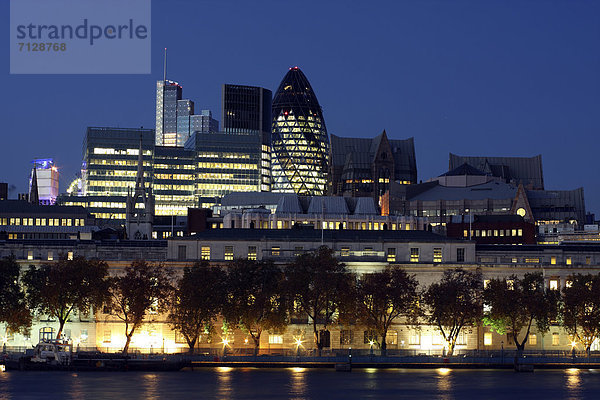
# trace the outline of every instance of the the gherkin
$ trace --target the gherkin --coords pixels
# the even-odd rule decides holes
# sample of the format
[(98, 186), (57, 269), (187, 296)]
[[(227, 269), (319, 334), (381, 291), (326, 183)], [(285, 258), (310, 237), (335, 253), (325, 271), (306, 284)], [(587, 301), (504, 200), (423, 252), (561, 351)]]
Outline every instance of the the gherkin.
[(274, 97), (272, 105), (272, 115), (273, 119), (272, 132), (272, 192), (291, 192), (303, 195), (325, 195), (326, 188), (329, 154), (329, 140), (321, 108), (309, 82), (306, 77), (298, 67), (292, 67), (282, 80)]

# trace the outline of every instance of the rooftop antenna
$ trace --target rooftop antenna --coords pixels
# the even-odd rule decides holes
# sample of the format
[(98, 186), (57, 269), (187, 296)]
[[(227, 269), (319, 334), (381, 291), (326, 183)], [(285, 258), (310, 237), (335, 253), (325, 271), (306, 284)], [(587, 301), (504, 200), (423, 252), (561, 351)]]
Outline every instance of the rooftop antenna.
[(167, 48), (164, 48), (164, 70), (163, 68), (164, 73), (163, 77), (163, 81), (166, 82), (166, 77), (167, 59)]

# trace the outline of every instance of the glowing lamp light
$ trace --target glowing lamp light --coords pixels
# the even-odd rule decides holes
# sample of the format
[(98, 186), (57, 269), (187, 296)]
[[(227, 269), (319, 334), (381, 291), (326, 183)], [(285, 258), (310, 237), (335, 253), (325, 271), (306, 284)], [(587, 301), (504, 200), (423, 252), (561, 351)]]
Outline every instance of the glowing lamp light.
[(577, 342), (573, 341), (570, 343), (572, 349), (576, 347), (577, 346)]
[(294, 338), (295, 343), (296, 347), (297, 348), (301, 347), (303, 342), (301, 339), (302, 338)]
[(229, 345), (229, 340), (226, 338), (222, 338), (222, 343), (224, 347), (230, 346)]
[(375, 341), (371, 340), (370, 339), (369, 344), (372, 348), (374, 344), (374, 342)]
[(2, 364), (0, 366), (0, 372), (5, 372), (6, 368), (5, 370), (5, 366), (6, 365)]
[(451, 370), (448, 368), (438, 368), (437, 371), (439, 374), (444, 376), (449, 374)]

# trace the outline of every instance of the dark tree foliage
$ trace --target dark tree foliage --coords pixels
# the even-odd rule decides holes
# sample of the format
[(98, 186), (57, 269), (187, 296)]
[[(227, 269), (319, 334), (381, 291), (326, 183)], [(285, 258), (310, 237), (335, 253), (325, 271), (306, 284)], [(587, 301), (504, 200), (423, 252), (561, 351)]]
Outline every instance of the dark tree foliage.
[(398, 318), (403, 317), (410, 323), (417, 324), (419, 295), (418, 290), (418, 283), (414, 277), (408, 274), (401, 268), (389, 266), (383, 271), (365, 274), (361, 276), (356, 285), (356, 303), (358, 320), (367, 327), (375, 331), (381, 339), (380, 347), (384, 356), (387, 346), (386, 341), (387, 333), (390, 327)]
[(110, 313), (125, 323), (125, 330), (126, 342), (122, 352), (127, 354), (131, 339), (137, 328), (141, 327), (148, 312), (152, 311), (158, 313), (166, 311), (171, 291), (171, 272), (160, 265), (147, 264), (144, 260), (136, 260), (129, 266), (125, 267), (123, 274), (110, 278), (109, 292), (110, 296), (107, 305)]
[(6, 333), (14, 333), (18, 332), (27, 333), (31, 325), (32, 317), (25, 300), (25, 293), (20, 284), (20, 268), (16, 261), (15, 256), (0, 259), (0, 323), (7, 323)]
[[(508, 333), (512, 336), (519, 355), (524, 350), (534, 321), (538, 332), (543, 333), (548, 332), (552, 321), (556, 319), (558, 308), (558, 292), (545, 289), (544, 279), (542, 273), (527, 273), (521, 278), (516, 276), (500, 279), (491, 279), (484, 290), (483, 297), (486, 310), (483, 319), (484, 324), (491, 326), (493, 330), (501, 334)], [(524, 337), (518, 339), (522, 331)]]
[(169, 309), (168, 319), (171, 326), (182, 334), (188, 344), (190, 353), (192, 352), (201, 334), (207, 330), (211, 332), (216, 319), (220, 313), (225, 299), (224, 271), (219, 267), (212, 267), (204, 261), (195, 264), (194, 266), (185, 268), (182, 278), (177, 282)]
[(339, 262), (334, 256), (332, 250), (322, 245), (319, 249), (299, 256), (285, 268), (286, 287), (288, 295), (295, 305), (293, 310), (304, 313), (312, 320), (314, 340), (319, 352), (323, 349), (323, 343), (319, 336), (319, 328), (321, 324), (326, 331), (328, 325), (332, 324), (336, 314), (351, 292), (353, 277), (347, 270), (345, 264)]
[(275, 265), (270, 261), (258, 261), (239, 259), (230, 263), (227, 267), (227, 273), (226, 286), (227, 296), (223, 309), (223, 316), (232, 325), (237, 326), (250, 335), (254, 343), (254, 353), (258, 355), (261, 335), (264, 330), (278, 330), (286, 327), (286, 304), (283, 292), (283, 273), (280, 268)]
[(448, 355), (452, 355), (459, 335), (463, 327), (476, 325), (482, 319), (482, 292), (483, 286), (481, 272), (471, 272), (460, 268), (445, 271), (440, 282), (431, 284), (424, 294), (423, 299), (428, 310), (427, 321), (438, 328), (447, 345)]
[(75, 311), (83, 314), (89, 313), (92, 308), (101, 307), (107, 295), (107, 283), (108, 267), (105, 262), (97, 260), (91, 260), (81, 256), (77, 256), (70, 260), (62, 256), (57, 262), (46, 264), (39, 268), (31, 267), (24, 275), (24, 279), (29, 307), (58, 320), (59, 324), (59, 330), (56, 338), (60, 338), (65, 324)]
[(590, 348), (593, 342), (600, 337), (600, 275), (583, 274), (576, 274), (570, 278), (570, 284), (563, 288), (560, 310), (560, 316), (562, 324), (568, 333), (585, 347), (587, 353), (590, 354)]

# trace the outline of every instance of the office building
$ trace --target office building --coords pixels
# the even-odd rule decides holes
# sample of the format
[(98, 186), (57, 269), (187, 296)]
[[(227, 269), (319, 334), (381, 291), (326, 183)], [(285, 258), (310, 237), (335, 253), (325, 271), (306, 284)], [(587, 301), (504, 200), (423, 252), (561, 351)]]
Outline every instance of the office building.
[(166, 146), (155, 146), (153, 156), (152, 187), (155, 201), (154, 210), (156, 216), (186, 216), (188, 208), (193, 208), (197, 206), (195, 191), (196, 169), (196, 152), (185, 148)]
[(292, 67), (283, 78), (274, 96), (272, 108), (272, 138), (271, 142), (272, 150), (272, 191), (294, 193), (301, 195), (324, 195), (326, 191), (329, 160), (329, 140), (321, 107), (313, 90), (307, 78), (298, 67)]
[(195, 193), (196, 203), (202, 208), (209, 208), (220, 203), (222, 196), (235, 191), (250, 192), (265, 190), (263, 166), (264, 154), (264, 147), (261, 135), (254, 134), (228, 133), (221, 132), (217, 133), (194, 132), (184, 148), (194, 151), (196, 155), (196, 170)]
[(329, 190), (332, 195), (356, 197), (370, 196), (377, 200), (389, 189), (390, 181), (405, 185), (417, 183), (417, 172), (414, 142), (413, 138), (402, 140), (389, 140), (385, 130), (381, 134), (373, 138), (347, 138), (331, 135), (331, 157)]
[(152, 182), (154, 142), (154, 130), (141, 128), (137, 129), (125, 128), (95, 127), (89, 127), (86, 132), (83, 147), (82, 186), (81, 192), (72, 192), (80, 195), (61, 196), (60, 203), (64, 205), (79, 205), (88, 209), (95, 217), (110, 220), (126, 220), (126, 199), (129, 188), (134, 188), (137, 172), (140, 137), (142, 141), (144, 179), (148, 182)]
[(481, 171), (485, 174), (500, 178), (506, 182), (515, 186), (522, 184), (527, 190), (544, 190), (544, 185), (541, 155), (530, 157), (505, 157), (461, 156), (450, 153), (449, 158), (449, 170), (453, 170), (466, 163), (471, 166)]
[(36, 159), (32, 161), (33, 165), (32, 173), (29, 182), (29, 192), (31, 192), (32, 186), (32, 180), (35, 172), (38, 198), (39, 204), (46, 205), (51, 205), (55, 203), (59, 193), (59, 173), (58, 169), (51, 158), (45, 159)]
[(260, 141), (261, 160), (260, 165), (260, 191), (271, 191), (271, 118), (272, 94), (270, 90), (259, 87), (228, 84), (223, 84), (222, 89), (222, 110), (223, 132), (227, 133), (253, 135), (258, 137)]
[(182, 87), (176, 82), (168, 80), (157, 81), (156, 90), (156, 117), (155, 144), (161, 146), (177, 146), (180, 140), (177, 134), (178, 123), (177, 114), (178, 103), (182, 98)]

